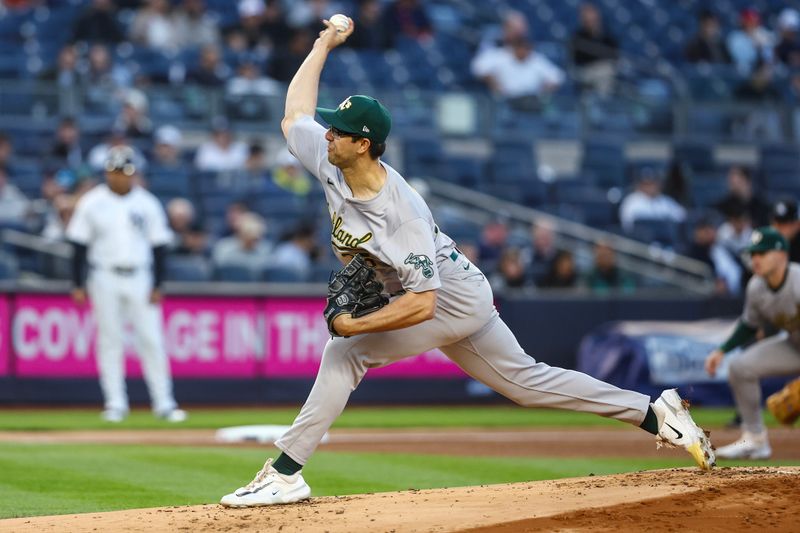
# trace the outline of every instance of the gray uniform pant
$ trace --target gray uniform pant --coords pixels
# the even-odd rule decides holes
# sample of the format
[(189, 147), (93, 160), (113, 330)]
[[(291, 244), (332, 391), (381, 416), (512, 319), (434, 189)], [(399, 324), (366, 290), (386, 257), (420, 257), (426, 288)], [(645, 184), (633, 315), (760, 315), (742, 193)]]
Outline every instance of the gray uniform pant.
[(754, 433), (762, 433), (765, 429), (762, 413), (762, 396), (760, 379), (766, 377), (800, 373), (800, 350), (790, 342), (788, 337), (784, 334), (762, 340), (732, 357), (729, 367), (729, 382), (731, 386), (737, 408), (742, 418), (742, 429)]
[(276, 446), (298, 463), (305, 464), (313, 453), (324, 434), (343, 410), (351, 393), (357, 386), (369, 368), (384, 366), (400, 359), (438, 348), (471, 376), (522, 406), (555, 408), (594, 413), (638, 425), (644, 420), (650, 401), (649, 397), (636, 392), (620, 389), (579, 372), (552, 367), (536, 361), (523, 350), (494, 307), (491, 289), (483, 275), (473, 270), (468, 277), (439, 289), (437, 310), (434, 319), (404, 329), (332, 339), (325, 347), (317, 377), (309, 396), (289, 431), (276, 442)]

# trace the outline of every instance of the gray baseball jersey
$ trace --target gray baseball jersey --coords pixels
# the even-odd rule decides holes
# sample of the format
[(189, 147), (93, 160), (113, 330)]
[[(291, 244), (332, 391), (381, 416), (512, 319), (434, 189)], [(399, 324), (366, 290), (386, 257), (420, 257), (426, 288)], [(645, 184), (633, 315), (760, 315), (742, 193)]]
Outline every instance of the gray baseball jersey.
[(346, 263), (352, 255), (359, 253), (366, 256), (390, 295), (398, 294), (404, 291), (421, 292), (435, 289), (463, 278), (463, 266), (457, 266), (454, 242), (437, 227), (430, 211), (424, 201), (391, 166), (381, 162), (387, 173), (386, 183), (376, 196), (366, 201), (354, 198), (340, 170), (328, 162), (326, 130), (308, 115), (295, 122), (288, 136), (289, 150), (321, 181), (326, 197), (332, 226), (331, 243), (334, 251), (341, 261)]
[(742, 429), (758, 435), (766, 431), (763, 420), (760, 379), (767, 377), (796, 374), (800, 372), (800, 264), (790, 263), (784, 283), (776, 290), (771, 289), (764, 278), (754, 275), (748, 283), (742, 321), (749, 326), (756, 328), (771, 325), (787, 332), (763, 339), (733, 356), (729, 362), (729, 380), (737, 408), (742, 418)]
[(292, 426), (276, 443), (277, 447), (300, 464), (305, 464), (330, 426), (343, 410), (350, 395), (369, 368), (384, 366), (401, 359), (438, 348), (468, 374), (521, 405), (569, 409), (595, 413), (639, 425), (644, 418), (650, 401), (647, 396), (615, 387), (578, 372), (552, 367), (536, 361), (524, 351), (494, 308), (492, 291), (483, 274), (456, 249), (453, 241), (438, 229), (425, 202), (393, 168), (381, 162), (387, 173), (387, 181), (378, 195), (367, 201), (354, 199), (341, 171), (328, 162), (325, 129), (308, 116), (294, 123), (288, 134), (289, 149), (323, 184), (332, 221), (332, 246), (342, 260), (355, 253), (369, 253), (388, 292), (437, 290), (437, 307), (433, 318), (407, 328), (331, 339), (326, 345), (316, 380), (308, 399)]
[(753, 276), (747, 285), (745, 305), (742, 317), (744, 323), (755, 328), (771, 325), (788, 332), (790, 339), (796, 346), (800, 347), (800, 264), (790, 263), (786, 277), (780, 288), (776, 290), (770, 288), (762, 276)]

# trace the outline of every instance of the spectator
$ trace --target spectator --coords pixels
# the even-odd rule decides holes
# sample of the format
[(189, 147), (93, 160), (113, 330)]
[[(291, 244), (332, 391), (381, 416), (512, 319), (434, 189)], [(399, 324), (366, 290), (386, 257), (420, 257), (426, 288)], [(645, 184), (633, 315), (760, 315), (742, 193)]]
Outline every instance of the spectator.
[(178, 40), (177, 27), (173, 19), (172, 8), (169, 0), (145, 0), (144, 5), (138, 9), (130, 28), (130, 38), (135, 43), (164, 52), (176, 52), (181, 44)]
[(78, 18), (73, 28), (73, 40), (94, 43), (116, 44), (124, 40), (124, 36), (116, 18), (115, 8), (113, 0), (92, 0), (91, 5), (86, 8)]
[(432, 26), (424, 8), (418, 0), (397, 0), (387, 5), (384, 10), (383, 21), (390, 47), (394, 47), (398, 38), (403, 37), (421, 41), (429, 40), (432, 36)]
[(298, 196), (306, 196), (310, 191), (312, 183), (308, 173), (299, 161), (289, 152), (288, 148), (283, 148), (278, 152), (273, 166), (270, 172), (272, 182), (279, 187), (292, 193)]
[(281, 82), (289, 82), (297, 71), (311, 49), (313, 44), (312, 34), (307, 30), (301, 29), (295, 31), (292, 35), (287, 48), (280, 48), (276, 50), (268, 66), (268, 75), (272, 78)]
[(247, 144), (234, 140), (227, 121), (222, 117), (217, 117), (212, 124), (212, 138), (201, 144), (196, 153), (195, 166), (198, 170), (215, 172), (228, 171), (239, 171), (244, 169), (248, 151)]
[(357, 49), (368, 50), (379, 50), (388, 48), (389, 44), (388, 32), (384, 29), (382, 17), (381, 6), (379, 0), (359, 0), (357, 14), (353, 19), (355, 26), (358, 30), (353, 33), (344, 45)]
[(0, 167), (6, 168), (13, 164), (13, 145), (10, 137), (7, 133), (0, 131)]
[(124, 132), (127, 137), (134, 138), (150, 137), (153, 125), (148, 115), (148, 101), (145, 93), (138, 89), (128, 89), (125, 94), (121, 111), (116, 118), (112, 127), (115, 130)]
[(541, 288), (569, 288), (576, 287), (578, 279), (574, 258), (572, 253), (568, 251), (559, 251), (556, 255), (547, 274), (538, 281), (537, 286)]
[(281, 0), (267, 0), (263, 14), (261, 24), (261, 32), (268, 40), (267, 44), (269, 49), (274, 49), (283, 43), (288, 43), (291, 37), (292, 31), (287, 22), (283, 8), (283, 4)]
[(771, 225), (781, 233), (788, 242), (789, 246), (789, 258), (791, 262), (800, 263), (800, 221), (798, 218), (798, 204), (797, 199), (788, 197), (779, 200), (773, 204), (771, 215)]
[(257, 52), (265, 56), (272, 46), (268, 36), (264, 34), (262, 26), (265, 18), (266, 8), (263, 0), (239, 0), (237, 7), (239, 18), (239, 23), (226, 29), (226, 41), (229, 48), (237, 52)]
[(10, 182), (10, 177), (5, 167), (0, 167), (0, 223), (24, 224), (31, 208), (31, 204), (27, 197), (14, 184)]
[(78, 67), (78, 52), (75, 45), (71, 44), (66, 44), (59, 52), (56, 64), (53, 68), (44, 71), (39, 78), (53, 83), (60, 88), (66, 88), (78, 86), (82, 81), (82, 77)]
[(175, 9), (173, 16), (174, 41), (178, 49), (182, 49), (209, 46), (219, 46), (221, 42), (218, 26), (213, 17), (207, 12), (204, 0), (183, 0), (180, 6)]
[(317, 254), (317, 248), (314, 228), (309, 224), (301, 224), (292, 231), (290, 238), (278, 245), (273, 252), (270, 266), (295, 271), (300, 279), (306, 280), (311, 277), (313, 261)]
[(199, 60), (197, 65), (190, 69), (186, 77), (186, 82), (208, 87), (223, 87), (231, 74), (231, 70), (229, 66), (223, 62), (220, 49), (213, 45), (207, 45), (201, 49)]
[(732, 61), (726, 45), (722, 37), (719, 20), (715, 14), (709, 10), (702, 10), (698, 18), (698, 32), (688, 43), (685, 50), (685, 56), (688, 62), (693, 63), (724, 64), (728, 64)]
[(763, 62), (757, 65), (749, 77), (736, 88), (734, 95), (738, 101), (753, 105), (760, 104), (757, 108), (751, 109), (740, 123), (733, 126), (736, 132), (743, 138), (757, 141), (777, 141), (782, 140), (782, 130), (781, 119), (779, 111), (773, 107), (781, 102), (782, 96), (773, 82), (773, 66)]
[(270, 96), (275, 96), (282, 94), (283, 88), (279, 83), (263, 74), (260, 64), (252, 57), (247, 57), (240, 64), (237, 70), (237, 75), (229, 80), (226, 87), (226, 95), (234, 99), (249, 96), (265, 97)]
[(751, 243), (750, 240), (753, 229), (747, 207), (742, 201), (732, 200), (725, 205), (722, 213), (725, 217), (725, 221), (717, 230), (717, 243), (728, 251), (737, 261), (740, 256)]
[(108, 48), (105, 44), (95, 44), (90, 47), (88, 55), (88, 68), (85, 73), (84, 80), (87, 90), (94, 91), (98, 94), (97, 98), (109, 99), (117, 89), (129, 87), (132, 83), (132, 76), (130, 71), (122, 65), (114, 64)]
[(493, 94), (508, 99), (519, 99), (529, 97), (540, 97), (557, 89), (564, 81), (564, 72), (543, 55), (536, 52), (527, 37), (515, 37), (502, 47), (485, 49), (473, 59), (471, 67), (472, 73), (486, 84)]
[(249, 212), (249, 209), (244, 201), (233, 201), (227, 206), (225, 214), (225, 220), (224, 227), (220, 228), (219, 237), (223, 238), (231, 236), (237, 233), (241, 219), (244, 214)]
[(60, 194), (55, 196), (52, 203), (53, 209), (47, 216), (41, 235), (44, 238), (54, 242), (65, 241), (65, 231), (73, 213), (77, 200), (75, 196), (68, 194)]
[(733, 61), (740, 73), (748, 76), (759, 62), (770, 62), (773, 50), (773, 35), (762, 26), (759, 13), (753, 9), (744, 9), (740, 15), (740, 29), (732, 31), (727, 38), (727, 47)]
[(778, 27), (780, 34), (779, 40), (775, 50), (775, 58), (787, 67), (791, 69), (796, 69), (800, 68), (800, 37), (798, 34), (800, 30), (800, 14), (795, 8), (785, 8), (780, 14), (778, 21)]
[(479, 255), (482, 261), (492, 268), (500, 258), (507, 244), (509, 230), (507, 224), (502, 220), (493, 220), (486, 224), (482, 230), (481, 237), (479, 244)]
[(636, 284), (634, 279), (618, 268), (615, 251), (607, 242), (597, 242), (594, 248), (594, 264), (586, 279), (586, 284), (592, 292), (606, 294), (613, 291), (634, 292)]
[(642, 220), (659, 220), (679, 223), (684, 221), (686, 217), (686, 210), (672, 198), (664, 194), (661, 189), (661, 178), (655, 170), (646, 167), (639, 170), (637, 178), (636, 189), (622, 200), (620, 205), (619, 216), (622, 227), (627, 232), (632, 232), (637, 221)]
[(769, 64), (765, 62), (760, 62), (754, 69), (748, 78), (739, 85), (735, 90), (734, 95), (737, 100), (750, 103), (778, 103), (781, 99), (781, 94), (775, 86), (773, 82), (773, 67)]
[(152, 167), (169, 168), (177, 169), (182, 167), (181, 149), (182, 135), (179, 129), (172, 125), (163, 125), (157, 129), (154, 135), (154, 143)]
[(82, 163), (83, 157), (82, 149), (80, 145), (80, 131), (74, 118), (70, 117), (66, 117), (61, 120), (57, 128), (56, 133), (55, 140), (50, 152), (51, 157), (60, 165), (75, 168), (79, 167)]
[(663, 186), (663, 192), (684, 207), (689, 207), (691, 204), (691, 193), (686, 171), (683, 164), (678, 159), (673, 159), (668, 166), (666, 173), (666, 177)]
[(529, 280), (529, 277), (520, 253), (519, 249), (511, 247), (503, 250), (497, 264), (495, 273), (491, 276), (490, 280), (492, 288), (499, 291), (516, 288), (520, 288), (525, 286)]
[(235, 235), (221, 239), (214, 245), (212, 253), (212, 261), (215, 267), (234, 266), (246, 268), (256, 277), (266, 267), (270, 264), (272, 247), (264, 238), (266, 226), (262, 218), (251, 212), (240, 214)]
[(558, 250), (555, 246), (555, 239), (554, 230), (552, 224), (545, 222), (539, 222), (531, 226), (531, 247), (525, 251), (523, 258), (527, 270), (531, 272), (534, 283), (549, 272)]
[(203, 255), (207, 248), (207, 236), (195, 215), (195, 208), (187, 198), (174, 198), (167, 203), (166, 210), (169, 224), (174, 236), (174, 240), (171, 246), (171, 253), (178, 255)]
[(692, 258), (703, 262), (711, 267), (715, 277), (715, 293), (719, 295), (738, 295), (741, 290), (741, 282), (742, 270), (728, 251), (716, 242), (717, 234), (716, 226), (710, 218), (704, 217), (696, 222), (693, 231), (693, 237), (687, 255)]
[(738, 165), (734, 165), (729, 168), (727, 176), (727, 181), (728, 191), (725, 197), (719, 202), (715, 206), (718, 211), (725, 213), (732, 203), (736, 203), (741, 202), (745, 207), (754, 226), (758, 227), (768, 223), (770, 208), (769, 204), (759, 195), (754, 191), (753, 180), (751, 171), (746, 167)]
[(576, 78), (582, 85), (603, 96), (607, 96), (612, 92), (617, 70), (618, 46), (617, 40), (605, 30), (600, 12), (595, 5), (587, 2), (581, 5), (579, 13), (579, 27), (572, 37), (571, 42), (571, 52), (573, 64), (576, 69)]

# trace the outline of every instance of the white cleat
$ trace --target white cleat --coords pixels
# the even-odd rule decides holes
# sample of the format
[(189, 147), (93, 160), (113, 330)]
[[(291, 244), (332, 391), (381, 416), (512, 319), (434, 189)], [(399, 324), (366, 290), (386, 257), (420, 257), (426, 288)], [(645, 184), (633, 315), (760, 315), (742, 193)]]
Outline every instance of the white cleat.
[(768, 441), (766, 432), (758, 434), (744, 431), (740, 439), (732, 443), (717, 449), (717, 457), (725, 459), (744, 459), (761, 460), (770, 459), (772, 451)]
[(101, 412), (101, 418), (105, 421), (111, 423), (120, 423), (124, 421), (128, 414), (127, 410), (115, 409), (106, 409)]
[(715, 455), (709, 439), (705, 432), (694, 422), (688, 410), (688, 403), (681, 399), (676, 389), (664, 390), (660, 397), (651, 405), (661, 423), (657, 439), (661, 443), (665, 443), (670, 446), (679, 446), (685, 448), (695, 460), (700, 468), (707, 470), (715, 465)]
[(156, 413), (156, 417), (164, 420), (171, 423), (180, 423), (186, 421), (188, 417), (188, 413), (181, 409), (176, 408), (166, 411)]
[(219, 503), (224, 507), (251, 507), (293, 503), (309, 498), (312, 490), (306, 483), (300, 472), (290, 475), (280, 474), (272, 465), (272, 459), (268, 459), (264, 466), (250, 483), (223, 497)]

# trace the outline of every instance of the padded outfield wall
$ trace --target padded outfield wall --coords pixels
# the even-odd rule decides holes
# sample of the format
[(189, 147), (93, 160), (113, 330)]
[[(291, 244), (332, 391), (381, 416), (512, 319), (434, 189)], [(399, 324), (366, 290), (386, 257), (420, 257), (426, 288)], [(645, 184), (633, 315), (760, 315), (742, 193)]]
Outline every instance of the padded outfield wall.
[[(319, 286), (296, 287), (296, 291), (264, 285), (238, 287), (222, 295), (214, 285), (199, 287), (169, 287), (163, 306), (165, 342), (174, 377), (177, 398), (185, 403), (223, 404), (240, 403), (294, 403), (303, 401), (312, 384), (324, 346), (329, 337), (322, 313), (325, 303)], [(65, 287), (58, 285), (43, 287), (9, 287), (0, 294), (0, 403), (100, 403), (95, 357), (96, 326), (90, 307), (78, 308), (71, 301)], [(698, 299), (594, 298), (553, 294), (497, 299), (501, 314), (529, 353), (552, 365), (575, 368), (578, 346), (585, 335), (606, 322), (621, 320), (687, 320), (736, 315), (741, 305), (739, 301)], [(496, 395), (471, 379), (437, 350), (381, 368), (370, 370), (352, 400), (374, 403), (465, 402), (498, 400)], [(126, 366), (132, 402), (147, 403), (132, 334), (126, 338)]]

